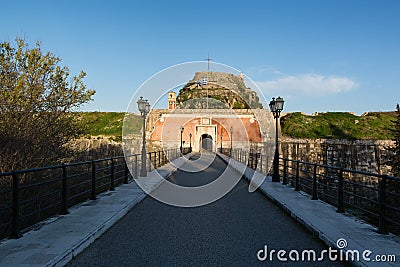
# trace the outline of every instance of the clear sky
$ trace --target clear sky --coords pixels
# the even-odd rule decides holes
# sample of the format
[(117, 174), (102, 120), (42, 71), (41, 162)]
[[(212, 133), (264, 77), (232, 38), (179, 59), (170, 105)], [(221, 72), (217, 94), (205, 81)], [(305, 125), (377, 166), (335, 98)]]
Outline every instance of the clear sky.
[(377, 111), (394, 110), (396, 103), (400, 102), (400, 0), (338, 0), (216, 1), (91, 1), (87, 0), (31, 1), (10, 1), (0, 0), (1, 13), (0, 20), (0, 40), (13, 41), (16, 36), (23, 37), (32, 45), (39, 40), (44, 50), (53, 52), (62, 59), (62, 64), (68, 66), (75, 75), (81, 70), (87, 72), (86, 84), (97, 91), (93, 102), (84, 106), (83, 110), (125, 111), (134, 93), (146, 79), (164, 68), (180, 63), (205, 59), (208, 54), (217, 62), (224, 63), (242, 71), (256, 82), (267, 98), (280, 95), (286, 100), (285, 111), (303, 111), (310, 113), (317, 111), (355, 111), (358, 115), (365, 111)]

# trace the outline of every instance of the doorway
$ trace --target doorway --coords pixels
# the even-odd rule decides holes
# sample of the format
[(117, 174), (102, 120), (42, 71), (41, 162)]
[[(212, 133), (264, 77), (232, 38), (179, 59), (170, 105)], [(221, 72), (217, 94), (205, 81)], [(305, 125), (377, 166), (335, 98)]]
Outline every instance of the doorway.
[(212, 135), (207, 134), (203, 134), (202, 136), (201, 134), (200, 145), (201, 149), (211, 151), (213, 151), (213, 140), (211, 136)]

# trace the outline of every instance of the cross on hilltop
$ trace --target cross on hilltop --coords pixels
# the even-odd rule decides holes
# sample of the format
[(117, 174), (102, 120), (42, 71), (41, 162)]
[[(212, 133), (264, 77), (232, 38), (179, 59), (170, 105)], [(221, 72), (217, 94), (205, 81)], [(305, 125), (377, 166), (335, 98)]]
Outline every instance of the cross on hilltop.
[(208, 53), (208, 58), (204, 60), (207, 60), (208, 62), (208, 72), (210, 72), (210, 61), (212, 61), (212, 57), (211, 59)]

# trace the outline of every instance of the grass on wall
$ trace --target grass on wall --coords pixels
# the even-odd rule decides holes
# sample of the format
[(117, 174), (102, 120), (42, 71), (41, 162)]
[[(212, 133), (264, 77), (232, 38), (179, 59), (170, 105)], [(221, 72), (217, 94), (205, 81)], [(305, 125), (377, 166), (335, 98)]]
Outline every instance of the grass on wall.
[(313, 139), (317, 138), (338, 139), (347, 139), (351, 140), (362, 139), (394, 139), (394, 123), (396, 119), (394, 112), (373, 112), (369, 113), (365, 116), (358, 116), (342, 112), (333, 112), (323, 113), (316, 116), (312, 116), (304, 115), (299, 112), (297, 113), (292, 113), (282, 117), (281, 121), (282, 133), (286, 136), (301, 138), (309, 138)]
[[(85, 134), (91, 136), (104, 136), (109, 138), (115, 141), (122, 141), (122, 129), (124, 121), (125, 112), (80, 112), (79, 115), (81, 120), (83, 120), (85, 125)], [(130, 128), (134, 134), (140, 133), (142, 125), (142, 120), (140, 116), (136, 115), (130, 115), (132, 116)]]

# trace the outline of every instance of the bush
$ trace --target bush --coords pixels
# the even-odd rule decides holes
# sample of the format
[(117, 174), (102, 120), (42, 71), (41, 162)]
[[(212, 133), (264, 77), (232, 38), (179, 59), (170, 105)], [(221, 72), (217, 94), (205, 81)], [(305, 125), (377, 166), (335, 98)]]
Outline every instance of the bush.
[(16, 48), (12, 47), (10, 43), (6, 42), (0, 43), (0, 166), (0, 172), (49, 165), (60, 161), (67, 151), (63, 145), (83, 133), (82, 125), (72, 113), (83, 104), (91, 100), (95, 91), (87, 89), (82, 80), (86, 75), (83, 71), (78, 75), (70, 78), (68, 67), (58, 65), (61, 60), (50, 52), (43, 53), (38, 42), (34, 48), (30, 49), (24, 40), (16, 37)]

